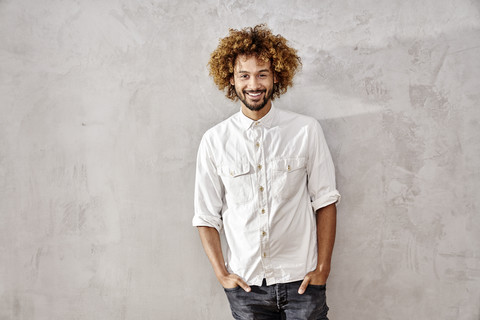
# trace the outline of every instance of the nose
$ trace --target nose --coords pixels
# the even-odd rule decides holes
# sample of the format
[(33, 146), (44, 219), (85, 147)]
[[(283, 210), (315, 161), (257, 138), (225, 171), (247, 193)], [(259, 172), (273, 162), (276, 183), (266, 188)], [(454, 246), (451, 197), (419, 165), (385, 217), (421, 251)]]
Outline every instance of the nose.
[(256, 90), (260, 88), (260, 85), (258, 80), (257, 77), (252, 77), (249, 79), (248, 88), (251, 90)]

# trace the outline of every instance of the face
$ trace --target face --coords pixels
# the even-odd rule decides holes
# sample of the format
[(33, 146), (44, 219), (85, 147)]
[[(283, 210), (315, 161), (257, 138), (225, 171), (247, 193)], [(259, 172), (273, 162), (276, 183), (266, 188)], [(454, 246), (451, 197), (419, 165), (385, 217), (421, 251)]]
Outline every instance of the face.
[(230, 81), (232, 85), (234, 85), (236, 94), (244, 106), (252, 111), (258, 111), (265, 107), (270, 101), (273, 94), (273, 85), (278, 82), (271, 69), (271, 63), (263, 61), (255, 56), (251, 56), (239, 55), (236, 60), (234, 71), (234, 75)]

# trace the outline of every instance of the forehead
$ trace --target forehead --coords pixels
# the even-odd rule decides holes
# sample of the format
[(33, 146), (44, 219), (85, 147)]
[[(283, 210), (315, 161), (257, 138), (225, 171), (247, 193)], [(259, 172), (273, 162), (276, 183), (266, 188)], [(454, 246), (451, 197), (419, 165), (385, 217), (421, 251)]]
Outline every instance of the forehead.
[(270, 61), (265, 61), (261, 59), (254, 55), (240, 55), (236, 57), (235, 66), (235, 71), (249, 71), (251, 72), (259, 70), (263, 70), (265, 69), (270, 70), (271, 65)]

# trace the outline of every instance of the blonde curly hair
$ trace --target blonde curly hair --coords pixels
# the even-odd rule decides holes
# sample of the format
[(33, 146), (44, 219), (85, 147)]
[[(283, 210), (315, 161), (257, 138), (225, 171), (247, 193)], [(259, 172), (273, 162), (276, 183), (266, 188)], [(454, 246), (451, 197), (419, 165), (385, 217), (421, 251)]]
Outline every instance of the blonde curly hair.
[(287, 41), (282, 35), (273, 35), (270, 29), (264, 23), (251, 28), (245, 28), (241, 30), (229, 29), (229, 35), (224, 38), (220, 39), (218, 47), (212, 53), (208, 63), (210, 74), (218, 88), (222, 91), (226, 89), (226, 97), (232, 100), (238, 100), (234, 87), (229, 81), (233, 77), (235, 64), (236, 60), (239, 55), (254, 56), (266, 62), (269, 61), (278, 82), (274, 84), (272, 100), (287, 92), (287, 88), (293, 86), (293, 77), (301, 65), (301, 61), (296, 50), (287, 45)]

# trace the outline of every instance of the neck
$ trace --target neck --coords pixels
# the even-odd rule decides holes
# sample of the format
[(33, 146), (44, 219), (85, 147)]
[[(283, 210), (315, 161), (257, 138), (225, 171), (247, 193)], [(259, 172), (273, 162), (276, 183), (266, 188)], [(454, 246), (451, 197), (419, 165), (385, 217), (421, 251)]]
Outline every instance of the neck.
[(255, 121), (256, 121), (260, 119), (266, 115), (270, 110), (272, 105), (271, 100), (269, 100), (267, 104), (260, 110), (256, 111), (251, 110), (248, 108), (242, 103), (241, 108), (243, 114), (249, 118)]

